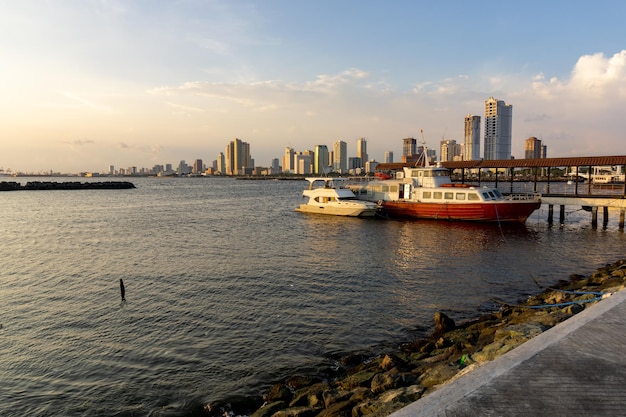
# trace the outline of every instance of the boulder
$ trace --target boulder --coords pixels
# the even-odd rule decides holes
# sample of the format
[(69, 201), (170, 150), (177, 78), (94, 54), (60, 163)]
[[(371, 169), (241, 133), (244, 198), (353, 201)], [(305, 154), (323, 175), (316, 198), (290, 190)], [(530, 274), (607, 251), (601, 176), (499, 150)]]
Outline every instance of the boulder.
[(437, 312), (434, 314), (435, 328), (436, 333), (444, 333), (455, 329), (455, 322), (445, 314), (441, 312)]

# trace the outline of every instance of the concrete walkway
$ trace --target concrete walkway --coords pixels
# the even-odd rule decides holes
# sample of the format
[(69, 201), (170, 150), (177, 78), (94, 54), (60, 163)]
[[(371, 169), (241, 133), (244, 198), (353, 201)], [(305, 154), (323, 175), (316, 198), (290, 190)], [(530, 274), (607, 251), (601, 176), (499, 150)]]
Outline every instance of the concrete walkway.
[(447, 416), (626, 416), (626, 290), (623, 290), (581, 312), (493, 361), (466, 374), (393, 414), (391, 417)]

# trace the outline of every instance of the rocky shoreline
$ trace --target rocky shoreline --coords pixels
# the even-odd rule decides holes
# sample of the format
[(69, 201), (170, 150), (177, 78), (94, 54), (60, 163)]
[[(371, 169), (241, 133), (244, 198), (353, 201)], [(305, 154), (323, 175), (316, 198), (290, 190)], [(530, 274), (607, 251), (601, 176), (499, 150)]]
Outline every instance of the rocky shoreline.
[(518, 304), (508, 304), (499, 300), (493, 300), (502, 306), (499, 312), (484, 315), (475, 320), (457, 325), (443, 313), (435, 313), (435, 332), (427, 338), (403, 345), (385, 354), (371, 358), (355, 354), (339, 359), (339, 370), (323, 377), (293, 376), (277, 383), (261, 398), (248, 397), (227, 399), (207, 405), (198, 414), (203, 416), (246, 415), (253, 417), (358, 417), (365, 416), (384, 417), (415, 401), (455, 378), (502, 355), (611, 294), (623, 289), (626, 283), (626, 258), (605, 266), (588, 276), (571, 275), (568, 280), (561, 280), (552, 287)]

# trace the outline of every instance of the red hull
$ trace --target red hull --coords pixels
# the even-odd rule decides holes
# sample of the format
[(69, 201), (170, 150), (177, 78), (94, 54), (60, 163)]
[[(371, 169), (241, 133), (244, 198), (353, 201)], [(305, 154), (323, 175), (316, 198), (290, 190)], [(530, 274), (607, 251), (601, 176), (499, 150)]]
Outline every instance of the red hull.
[(541, 202), (533, 200), (529, 201), (499, 201), (464, 204), (450, 204), (397, 201), (384, 201), (380, 213), (389, 217), (402, 218), (412, 218), (467, 221), (488, 222), (512, 222), (523, 223), (534, 211), (540, 207)]

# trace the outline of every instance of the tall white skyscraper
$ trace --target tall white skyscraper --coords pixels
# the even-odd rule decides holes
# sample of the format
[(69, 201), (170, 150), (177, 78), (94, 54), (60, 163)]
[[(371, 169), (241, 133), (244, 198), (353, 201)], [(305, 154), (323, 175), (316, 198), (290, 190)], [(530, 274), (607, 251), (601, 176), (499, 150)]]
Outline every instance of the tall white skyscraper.
[(464, 160), (480, 160), (480, 116), (479, 116), (469, 114), (465, 116), (464, 143)]
[(334, 143), (333, 148), (333, 171), (342, 173), (347, 172), (348, 167), (347, 148), (347, 143), (343, 141), (339, 140)]
[(510, 159), (511, 155), (512, 121), (512, 106), (507, 104), (503, 101), (490, 97), (485, 103), (485, 124), (484, 147), (484, 160), (506, 159)]
[(393, 152), (391, 151), (386, 151), (384, 155), (384, 162), (387, 163), (393, 163)]
[(357, 157), (361, 158), (362, 167), (365, 167), (366, 162), (370, 159), (368, 159), (367, 148), (367, 141), (363, 138), (359, 138), (357, 141)]

